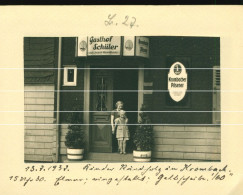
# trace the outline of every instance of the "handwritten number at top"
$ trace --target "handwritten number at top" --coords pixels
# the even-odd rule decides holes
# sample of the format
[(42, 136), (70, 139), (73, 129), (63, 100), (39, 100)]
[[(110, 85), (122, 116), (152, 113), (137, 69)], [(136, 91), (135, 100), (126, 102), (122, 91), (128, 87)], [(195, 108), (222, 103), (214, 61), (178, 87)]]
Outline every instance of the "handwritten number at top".
[[(139, 26), (134, 24), (136, 24), (136, 18), (134, 17), (130, 17), (127, 15), (126, 15), (122, 23), (123, 25), (131, 28), (135, 26), (137, 27)], [(105, 25), (107, 26), (116, 25), (117, 27), (118, 23), (115, 22), (115, 20), (116, 14), (110, 14), (109, 13), (108, 18), (109, 19), (105, 20)]]
[[(134, 17), (132, 17), (132, 21), (130, 22), (130, 28), (131, 28), (135, 25), (136, 21), (136, 18)], [(129, 19), (129, 16), (125, 16), (125, 21), (121, 24), (125, 24), (123, 25), (128, 26), (129, 24), (127, 23)]]

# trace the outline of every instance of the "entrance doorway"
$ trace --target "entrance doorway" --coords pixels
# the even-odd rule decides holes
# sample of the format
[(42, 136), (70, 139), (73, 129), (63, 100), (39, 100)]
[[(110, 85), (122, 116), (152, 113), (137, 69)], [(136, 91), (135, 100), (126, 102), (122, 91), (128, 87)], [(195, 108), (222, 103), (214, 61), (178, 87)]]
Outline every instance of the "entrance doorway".
[[(136, 124), (137, 122), (138, 98), (138, 71), (136, 70), (131, 70), (127, 69), (125, 70), (115, 70), (114, 73), (114, 88), (115, 92), (113, 92), (113, 105), (115, 105), (117, 101), (122, 101), (124, 104), (124, 109), (126, 112), (126, 116), (127, 114), (130, 135), (130, 139), (127, 143), (127, 152), (132, 152), (133, 148), (133, 137), (135, 130), (136, 126), (131, 124)], [(114, 152), (118, 151), (117, 141), (115, 137), (113, 135), (113, 150)], [(121, 90), (121, 92), (116, 92), (117, 90)]]
[[(127, 116), (129, 120), (129, 124), (136, 124), (137, 120), (138, 100), (138, 70), (121, 69), (101, 70), (96, 69), (91, 71), (91, 75), (90, 82), (91, 80), (90, 91), (91, 89), (90, 98), (90, 109), (91, 111), (90, 116), (90, 120), (92, 124), (90, 127), (90, 148), (91, 152), (109, 152), (109, 153), (118, 151), (117, 142), (116, 138), (112, 134), (110, 122), (110, 115), (112, 110), (115, 109), (115, 105), (117, 101), (124, 101), (124, 110), (127, 111)], [(133, 140), (132, 140), (136, 125), (129, 125), (130, 139), (127, 143), (127, 152), (132, 152), (133, 148)]]

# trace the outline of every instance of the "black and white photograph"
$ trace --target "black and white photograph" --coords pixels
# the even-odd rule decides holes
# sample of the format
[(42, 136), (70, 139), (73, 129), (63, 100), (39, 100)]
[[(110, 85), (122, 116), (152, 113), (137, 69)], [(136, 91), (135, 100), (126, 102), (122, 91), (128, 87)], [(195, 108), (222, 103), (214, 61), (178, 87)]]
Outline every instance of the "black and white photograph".
[(191, 6), (187, 5), (161, 6), (121, 6), (74, 6), (70, 5), (58, 6), (0, 6), (0, 139), (1, 155), (0, 194), (56, 194), (60, 195), (123, 194), (174, 194), (203, 195), (208, 194), (237, 195), (243, 194), (242, 182), (243, 164), (242, 152), (243, 126), (242, 82), (243, 18), (242, 6)]
[(220, 161), (221, 157), (220, 66), (220, 37), (174, 36), (75, 36), (73, 37), (24, 37), (24, 93), (25, 123), (24, 158), (25, 162), (116, 162), (171, 162)]

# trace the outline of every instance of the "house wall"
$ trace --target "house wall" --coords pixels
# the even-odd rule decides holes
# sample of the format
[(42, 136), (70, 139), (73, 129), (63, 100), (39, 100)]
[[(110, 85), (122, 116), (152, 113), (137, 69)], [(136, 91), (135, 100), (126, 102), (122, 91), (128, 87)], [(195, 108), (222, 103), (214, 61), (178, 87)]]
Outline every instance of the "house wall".
[[(150, 67), (159, 69), (145, 70), (144, 75), (145, 80), (144, 89), (149, 91), (144, 92), (144, 104), (148, 105), (149, 110), (155, 111), (150, 114), (153, 123), (158, 125), (154, 125), (154, 139), (153, 158), (159, 160), (206, 160), (213, 160), (217, 161), (221, 159), (221, 133), (220, 126), (210, 126), (213, 122), (212, 118), (213, 102), (212, 92), (187, 92), (183, 100), (178, 103), (173, 102), (166, 91), (168, 88), (167, 83), (169, 68), (176, 61), (182, 62), (187, 69), (188, 79), (188, 90), (213, 90), (213, 67), (220, 64), (219, 53), (219, 38), (195, 37), (151, 37), (151, 46)], [(197, 112), (199, 111), (209, 111), (207, 112)], [(175, 125), (167, 125), (165, 124), (177, 124)], [(159, 90), (163, 90), (160, 92), (155, 92)], [(191, 68), (199, 68), (197, 69), (189, 69)]]
[[(51, 162), (55, 160), (56, 146), (56, 128), (54, 114), (54, 85), (25, 85), (25, 97), (24, 102), (25, 108), (25, 112), (24, 116), (25, 120), (25, 139), (24, 137), (25, 142), (24, 147), (25, 161), (44, 161)], [(52, 90), (48, 91), (45, 90)]]
[(67, 134), (68, 130), (68, 125), (66, 124), (62, 124), (61, 127), (60, 132), (61, 130), (60, 137), (60, 161), (62, 162), (67, 159), (66, 155), (67, 151), (66, 151), (67, 149), (65, 145), (65, 139), (66, 141), (65, 136)]
[(84, 90), (84, 71), (83, 69), (79, 69), (83, 67), (83, 63), (75, 61), (75, 57), (76, 41), (76, 37), (64, 37), (66, 38), (62, 38), (62, 58), (61, 63), (63, 68), (66, 66), (72, 65), (76, 65), (78, 69), (77, 68), (77, 86), (64, 86), (63, 83), (63, 72), (62, 70), (61, 79), (61, 90), (66, 91), (61, 93), (60, 94), (60, 124), (61, 122), (60, 129), (60, 148), (59, 150), (60, 156), (59, 160), (62, 162), (67, 159), (66, 155), (65, 136), (68, 131), (68, 127), (67, 123), (68, 123), (67, 117), (68, 118), (70, 113), (74, 108), (74, 106), (79, 106), (79, 110), (82, 112), (83, 111), (84, 93), (81, 91)]
[(62, 38), (62, 69), (66, 66), (72, 65), (76, 65), (78, 69), (77, 70), (77, 85), (75, 86), (64, 86), (63, 83), (63, 72), (65, 71), (62, 71), (61, 78), (61, 90), (63, 90), (64, 91), (60, 93), (60, 111), (62, 111), (60, 114), (60, 119), (61, 123), (67, 123), (67, 120), (69, 113), (64, 111), (72, 111), (74, 108), (74, 106), (79, 106), (80, 111), (83, 111), (84, 94), (83, 89), (84, 91), (84, 70), (82, 69), (84, 65), (83, 63), (77, 62), (75, 60), (76, 39), (75, 37), (64, 37), (66, 38)]
[(154, 146), (152, 156), (158, 160), (184, 160), (217, 161), (221, 160), (221, 134), (220, 127), (200, 126), (154, 126)]
[[(212, 124), (212, 112), (213, 107), (212, 92), (210, 92), (213, 88), (213, 66), (220, 64), (219, 53), (220, 46), (219, 38), (197, 37), (151, 37), (151, 45), (150, 68), (159, 68), (161, 69), (146, 70), (147, 74), (153, 82), (153, 87), (152, 110), (157, 111), (190, 111), (185, 113), (177, 112), (157, 112), (152, 115), (153, 122), (157, 124)], [(176, 61), (180, 62), (185, 66), (188, 77), (188, 82), (186, 95), (181, 101), (177, 103), (173, 101), (165, 90), (169, 90), (167, 84), (169, 68)], [(189, 112), (191, 111), (210, 111), (208, 112)], [(197, 92), (191, 91), (189, 90), (197, 90)], [(208, 89), (208, 92), (203, 91)], [(155, 92), (160, 91), (162, 92)]]
[(56, 86), (56, 73), (58, 50), (58, 38), (53, 38), (41, 37), (37, 38), (33, 37), (24, 37), (24, 84), (25, 82), (24, 91), (24, 102), (25, 110), (24, 117), (25, 121), (24, 140), (24, 156), (25, 161), (32, 161), (51, 162), (55, 161), (56, 151), (56, 112), (55, 92)]

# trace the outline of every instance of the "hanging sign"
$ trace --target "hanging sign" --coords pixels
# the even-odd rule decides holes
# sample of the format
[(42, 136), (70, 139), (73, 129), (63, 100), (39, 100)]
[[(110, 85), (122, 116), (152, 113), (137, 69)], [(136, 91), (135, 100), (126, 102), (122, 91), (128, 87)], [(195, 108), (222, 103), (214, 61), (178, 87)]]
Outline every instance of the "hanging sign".
[(91, 56), (96, 56), (102, 55), (100, 56), (109, 55), (120, 55), (121, 53), (121, 37), (119, 36), (90, 36), (92, 37), (88, 37), (88, 55)]
[(77, 56), (83, 56), (81, 57), (87, 56), (87, 37), (79, 36), (78, 38), (77, 49), (78, 53)]
[(183, 64), (179, 62), (175, 62), (170, 68), (168, 75), (168, 89), (170, 96), (174, 101), (178, 102), (182, 100), (185, 96), (187, 89), (187, 75), (186, 70)]
[(136, 56), (139, 56), (149, 58), (149, 39), (146, 37), (142, 37), (138, 36), (137, 38), (136, 36)]
[(135, 41), (135, 37), (133, 36), (124, 36), (123, 49), (123, 56), (134, 56)]

